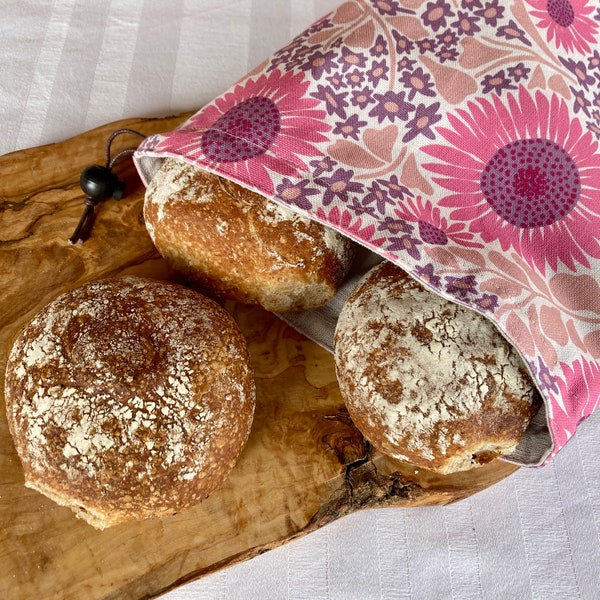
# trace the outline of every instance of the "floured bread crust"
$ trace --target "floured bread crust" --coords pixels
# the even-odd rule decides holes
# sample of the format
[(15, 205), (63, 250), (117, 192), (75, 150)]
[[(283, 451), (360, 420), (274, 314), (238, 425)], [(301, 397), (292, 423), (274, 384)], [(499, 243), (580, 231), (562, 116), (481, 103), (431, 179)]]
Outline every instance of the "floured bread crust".
[(471, 310), (448, 301), (428, 291), (391, 262), (383, 262), (369, 272), (356, 288), (343, 308), (336, 328), (334, 348), (336, 369), (341, 391), (351, 416), (359, 429), (376, 448), (388, 455), (421, 467), (444, 473), (467, 470), (514, 451), (532, 417), (539, 409), (541, 399), (516, 351), (487, 319)]
[(133, 277), (97, 281), (62, 295), (44, 308), (22, 332), (13, 346), (7, 365), (5, 389), (9, 427), (24, 469), (26, 485), (73, 509), (77, 515), (100, 529), (123, 522), (173, 514), (194, 505), (210, 494), (230, 473), (249, 435), (255, 404), (254, 380), (245, 340), (231, 316), (214, 302), (183, 286)]
[(258, 304), (273, 312), (299, 311), (323, 305), (333, 297), (350, 267), (352, 259), (352, 242), (325, 226), (293, 212), (262, 196), (221, 177), (205, 172), (180, 160), (166, 159), (146, 190), (144, 214), (147, 229), (157, 249), (174, 267), (216, 295), (249, 304)]

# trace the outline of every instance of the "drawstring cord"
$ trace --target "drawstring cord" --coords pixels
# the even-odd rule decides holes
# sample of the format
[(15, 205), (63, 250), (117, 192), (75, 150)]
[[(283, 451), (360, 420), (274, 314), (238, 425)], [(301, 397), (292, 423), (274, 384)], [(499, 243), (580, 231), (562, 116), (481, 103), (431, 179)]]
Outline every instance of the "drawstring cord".
[(95, 218), (95, 208), (99, 202), (111, 198), (119, 200), (123, 197), (125, 185), (112, 171), (115, 163), (123, 157), (133, 154), (137, 148), (133, 146), (124, 148), (111, 157), (111, 147), (114, 139), (123, 134), (130, 134), (145, 139), (145, 135), (132, 129), (124, 128), (112, 133), (107, 140), (105, 148), (105, 166), (95, 164), (88, 166), (80, 175), (80, 185), (85, 194), (84, 209), (78, 224), (68, 242), (73, 244), (84, 241), (89, 237)]

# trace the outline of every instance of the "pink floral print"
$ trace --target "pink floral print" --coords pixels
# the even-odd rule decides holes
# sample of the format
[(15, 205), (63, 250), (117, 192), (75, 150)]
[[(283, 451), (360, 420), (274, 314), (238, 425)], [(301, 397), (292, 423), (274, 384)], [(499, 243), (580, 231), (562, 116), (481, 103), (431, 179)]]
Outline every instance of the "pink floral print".
[(579, 52), (590, 52), (590, 48), (597, 42), (598, 23), (591, 18), (596, 6), (594, 0), (525, 0), (530, 7), (529, 11), (539, 27), (546, 30), (546, 38), (548, 42), (554, 42), (558, 48), (570, 53), (575, 50)]
[(600, 390), (600, 7), (595, 0), (348, 0), (295, 38), (177, 130), (148, 138), (136, 153), (136, 163), (146, 183), (164, 156), (177, 156), (231, 179), (333, 228), (407, 270), (430, 289), (489, 317), (520, 351), (545, 401), (549, 443), (540, 445), (538, 435), (528, 439), (526, 465), (542, 465), (571, 438), (581, 420), (597, 408)]
[(467, 103), (467, 109), (448, 116), (452, 128), (439, 127), (438, 131), (447, 143), (424, 146), (423, 150), (436, 161), (423, 164), (433, 174), (433, 180), (452, 193), (439, 200), (439, 205), (453, 208), (451, 219), (470, 223), (470, 231), (480, 234), (485, 243), (496, 239), (504, 251), (512, 248), (535, 268), (544, 273), (547, 265), (555, 271), (560, 260), (569, 270), (575, 270), (578, 264), (589, 267), (589, 257), (600, 257), (600, 154), (591, 133), (583, 131), (578, 120), (570, 118), (566, 103), (554, 94), (549, 100), (541, 91), (532, 96), (524, 87), (520, 87), (518, 96), (508, 95), (504, 101), (498, 96)]
[(596, 363), (582, 358), (571, 363), (562, 365), (563, 377), (555, 379), (560, 392), (555, 397), (553, 418), (551, 422), (552, 433), (558, 448), (562, 447), (572, 436), (575, 430), (573, 423), (579, 424), (598, 408), (600, 396), (600, 366)]
[(420, 195), (415, 198), (410, 198), (393, 210), (396, 216), (408, 222), (415, 222), (418, 227), (419, 236), (424, 243), (444, 246), (452, 242), (461, 246), (477, 248), (483, 248), (483, 243), (475, 240), (475, 236), (467, 230), (465, 224), (460, 222), (451, 222), (445, 217), (441, 216), (441, 210), (429, 200), (424, 200)]
[(270, 172), (293, 175), (308, 168), (306, 159), (320, 154), (315, 144), (326, 140), (324, 133), (332, 129), (325, 119), (325, 112), (317, 100), (306, 97), (309, 84), (301, 74), (285, 73), (275, 70), (269, 74), (256, 77), (236, 86), (232, 91), (217, 99), (205, 109), (191, 118), (165, 142), (158, 145), (157, 149), (179, 154), (194, 160), (204, 160), (211, 169), (219, 164), (221, 173), (242, 181), (270, 194), (274, 191)]

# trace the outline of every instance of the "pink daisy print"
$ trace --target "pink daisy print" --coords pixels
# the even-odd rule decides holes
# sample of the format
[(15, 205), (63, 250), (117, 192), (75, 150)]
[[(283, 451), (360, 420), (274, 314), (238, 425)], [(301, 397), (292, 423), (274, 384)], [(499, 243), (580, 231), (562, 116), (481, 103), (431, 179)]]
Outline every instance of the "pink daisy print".
[(446, 218), (441, 216), (440, 207), (434, 207), (431, 201), (424, 201), (420, 195), (414, 198), (408, 198), (394, 210), (396, 216), (405, 221), (416, 223), (421, 240), (426, 243), (436, 245), (446, 245), (450, 241), (462, 246), (477, 248), (482, 248), (483, 244), (473, 241), (474, 235), (465, 230), (465, 224), (461, 222), (449, 222)]
[(525, 0), (531, 6), (530, 13), (539, 28), (546, 30), (546, 37), (548, 42), (553, 41), (558, 49), (563, 48), (567, 52), (577, 51), (582, 54), (590, 53), (590, 45), (593, 46), (597, 43), (596, 39), (598, 26), (590, 16), (597, 6), (596, 0)]
[(552, 405), (554, 437), (557, 447), (562, 446), (574, 433), (578, 425), (597, 409), (600, 403), (600, 366), (594, 362), (589, 362), (584, 358), (580, 358), (570, 365), (561, 363), (564, 379), (556, 376), (556, 381), (561, 393), (553, 401)]
[(316, 218), (323, 223), (352, 236), (356, 239), (372, 245), (380, 245), (383, 240), (372, 239), (376, 229), (373, 224), (365, 224), (362, 219), (353, 215), (346, 209), (341, 210), (335, 206), (330, 210), (319, 207), (316, 212)]
[(566, 103), (555, 94), (549, 99), (539, 90), (534, 97), (521, 85), (517, 97), (509, 93), (505, 99), (495, 96), (490, 100), (481, 98), (447, 117), (452, 128), (439, 127), (437, 131), (448, 143), (428, 145), (422, 150), (436, 160), (423, 166), (434, 174), (433, 180), (451, 193), (440, 200), (439, 205), (455, 209), (450, 214), (452, 220), (470, 222), (469, 231), (479, 233), (485, 243), (497, 240), (504, 251), (512, 247), (528, 264), (545, 274), (546, 264), (556, 271), (559, 259), (569, 270), (575, 270), (577, 263), (589, 267), (588, 256), (600, 257), (600, 153), (591, 132), (585, 132), (577, 119), (571, 119)]
[(322, 156), (316, 145), (327, 140), (323, 133), (329, 131), (331, 127), (325, 120), (326, 114), (318, 100), (306, 96), (309, 84), (302, 73), (296, 74), (290, 72), (283, 74), (277, 69), (268, 74), (243, 82), (189, 119), (182, 127), (168, 136), (164, 143), (169, 152), (180, 153), (191, 159), (201, 159), (211, 166), (218, 167), (219, 173), (242, 183), (246, 183), (270, 196), (274, 190), (270, 172), (296, 177), (300, 171), (309, 170), (304, 157)]

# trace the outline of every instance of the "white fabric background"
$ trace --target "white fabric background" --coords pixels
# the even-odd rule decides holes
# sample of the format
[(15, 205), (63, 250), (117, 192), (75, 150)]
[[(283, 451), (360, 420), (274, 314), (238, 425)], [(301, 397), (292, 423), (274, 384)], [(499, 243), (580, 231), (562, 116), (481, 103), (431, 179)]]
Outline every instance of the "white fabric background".
[[(521, 470), (508, 479), (471, 498), (449, 507), (376, 510), (350, 516), (302, 539), (168, 593), (164, 600), (275, 599), (345, 600), (394, 599), (487, 599), (594, 600), (600, 597), (600, 414), (593, 415), (551, 465), (539, 470)], [(125, 117), (160, 116), (195, 109), (220, 93), (294, 35), (337, 4), (339, 0), (149, 0), (19, 1), (0, 0), (0, 154), (63, 139), (99, 125)]]

